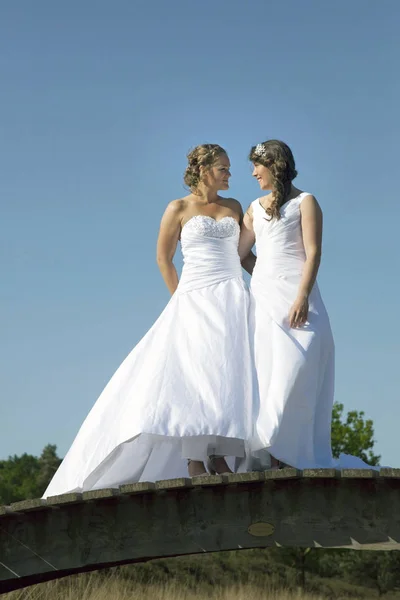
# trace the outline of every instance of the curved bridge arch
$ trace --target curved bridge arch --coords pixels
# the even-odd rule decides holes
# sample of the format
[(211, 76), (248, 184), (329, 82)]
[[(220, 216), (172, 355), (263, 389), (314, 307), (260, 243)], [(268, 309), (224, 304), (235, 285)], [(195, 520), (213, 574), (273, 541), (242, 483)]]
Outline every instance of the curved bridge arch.
[(400, 469), (383, 469), (378, 473), (372, 470), (306, 470), (284, 469), (277, 471), (200, 477), (123, 485), (118, 489), (108, 489), (19, 502), (0, 508), (0, 591), (4, 592), (70, 574), (123, 564), (150, 560), (156, 558), (216, 551), (277, 546), (368, 549), (383, 550), (400, 548)]

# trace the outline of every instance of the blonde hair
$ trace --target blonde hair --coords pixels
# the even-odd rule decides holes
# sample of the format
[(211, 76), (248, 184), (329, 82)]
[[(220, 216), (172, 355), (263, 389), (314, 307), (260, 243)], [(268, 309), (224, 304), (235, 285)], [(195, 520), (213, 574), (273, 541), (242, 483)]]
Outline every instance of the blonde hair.
[(223, 154), (227, 154), (223, 148), (217, 144), (203, 144), (197, 146), (187, 154), (188, 165), (185, 171), (184, 178), (185, 184), (193, 190), (198, 186), (201, 178), (201, 167), (209, 168), (214, 164), (219, 156)]

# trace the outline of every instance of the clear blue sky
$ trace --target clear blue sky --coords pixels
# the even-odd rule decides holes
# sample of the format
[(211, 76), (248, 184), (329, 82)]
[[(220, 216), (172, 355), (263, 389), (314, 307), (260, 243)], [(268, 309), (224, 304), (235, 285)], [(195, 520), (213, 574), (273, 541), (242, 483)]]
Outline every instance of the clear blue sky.
[(337, 398), (347, 409), (363, 410), (375, 422), (376, 446), (385, 463), (400, 466), (399, 420), (400, 280), (399, 238), (400, 206), (397, 179), (399, 165), (400, 48), (398, 30), (400, 7), (399, 0), (311, 0), (278, 2), (267, 0), (204, 0), (200, 3), (186, 0), (71, 0), (62, 3), (51, 0), (3, 0), (0, 9), (0, 234), (1, 254), (0, 321), (0, 458), (25, 452), (38, 454), (46, 443), (55, 443), (64, 455), (86, 414), (121, 361), (157, 318), (169, 297), (157, 269), (154, 252), (160, 218), (167, 203), (185, 193), (182, 180), (187, 150), (198, 143), (217, 142), (228, 149), (232, 164), (231, 194), (246, 206), (260, 194), (246, 158), (250, 145), (277, 136), (291, 145), (299, 168), (298, 186), (317, 195), (325, 214), (324, 255), (319, 280), (335, 334), (337, 354)]

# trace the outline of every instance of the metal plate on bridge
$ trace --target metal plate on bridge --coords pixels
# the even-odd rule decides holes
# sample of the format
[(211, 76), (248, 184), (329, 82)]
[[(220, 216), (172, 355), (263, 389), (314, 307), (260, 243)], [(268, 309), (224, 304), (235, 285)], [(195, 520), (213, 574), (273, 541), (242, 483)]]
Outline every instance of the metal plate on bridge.
[(269, 536), (273, 534), (275, 529), (274, 525), (264, 522), (256, 522), (258, 523), (251, 524), (248, 529), (248, 533), (253, 536), (260, 537), (265, 537)]

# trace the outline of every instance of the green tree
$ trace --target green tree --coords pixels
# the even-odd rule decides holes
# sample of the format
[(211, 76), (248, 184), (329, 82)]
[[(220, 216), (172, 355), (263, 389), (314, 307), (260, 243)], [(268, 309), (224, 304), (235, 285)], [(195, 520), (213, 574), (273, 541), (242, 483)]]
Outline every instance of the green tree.
[(36, 483), (38, 474), (40, 469), (38, 459), (31, 455), (25, 453), (21, 456), (13, 456), (0, 462), (0, 503), (5, 504), (37, 496), (37, 488)]
[(378, 552), (374, 551), (354, 551), (348, 556), (344, 566), (344, 570), (348, 578), (357, 583), (377, 588), (379, 596), (394, 590), (400, 586), (400, 552), (396, 551), (382, 551)]
[(333, 407), (332, 422), (332, 452), (335, 457), (339, 457), (340, 453), (350, 454), (359, 457), (366, 462), (372, 465), (378, 465), (380, 460), (380, 456), (374, 454), (372, 450), (375, 443), (373, 421), (369, 419), (365, 419), (364, 412), (355, 410), (348, 412), (347, 417), (343, 416), (344, 405), (336, 402)]
[(0, 504), (5, 504), (31, 498), (37, 498), (42, 496), (47, 486), (59, 465), (61, 460), (56, 453), (56, 446), (52, 445), (47, 445), (39, 458), (25, 453), (19, 457), (15, 455), (5, 460), (0, 461)]
[(56, 445), (49, 444), (45, 446), (39, 459), (39, 471), (37, 475), (37, 485), (40, 492), (40, 496), (42, 496), (47, 487), (61, 463), (61, 460), (58, 456), (56, 451), (57, 449)]

